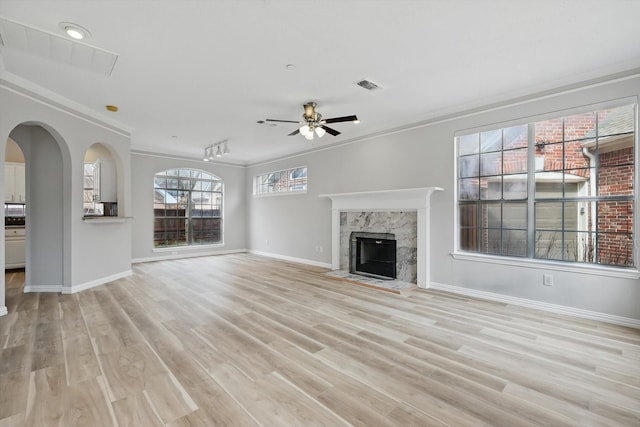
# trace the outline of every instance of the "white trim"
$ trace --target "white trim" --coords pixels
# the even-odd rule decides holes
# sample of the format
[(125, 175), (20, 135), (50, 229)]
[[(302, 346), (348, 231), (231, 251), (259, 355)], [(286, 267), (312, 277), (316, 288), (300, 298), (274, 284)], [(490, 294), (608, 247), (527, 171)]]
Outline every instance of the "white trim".
[(0, 316), (3, 316), (8, 314), (8, 310), (6, 306), (0, 306)]
[(272, 253), (253, 250), (249, 250), (250, 254), (272, 258), (292, 262), (308, 265), (330, 269), (332, 268), (331, 264), (322, 262), (305, 259), (293, 257)]
[(640, 319), (631, 318), (565, 306), (532, 300), (466, 288), (431, 282), (431, 289), (472, 297), (531, 308), (554, 313), (593, 320), (640, 329)]
[(321, 194), (317, 197), (326, 197), (332, 199), (332, 210), (339, 210), (343, 212), (348, 211), (401, 211), (425, 209), (429, 206), (429, 201), (432, 193), (436, 191), (444, 191), (439, 187), (424, 187), (420, 188), (399, 189), (359, 192), (330, 194)]
[(142, 147), (132, 144), (130, 153), (134, 155), (162, 158), (174, 160), (180, 160), (192, 162), (197, 162), (203, 165), (219, 166), (225, 166), (246, 169), (246, 165), (239, 163), (233, 163), (226, 160), (206, 161), (208, 162), (203, 161), (201, 155), (193, 155), (196, 157), (189, 157), (184, 154), (184, 151), (178, 153), (178, 152), (169, 151), (160, 153), (158, 152), (153, 152), (154, 148), (152, 147)]
[(214, 244), (194, 245), (172, 246), (168, 246), (153, 248), (152, 251), (154, 253), (163, 253), (170, 252), (176, 254), (180, 252), (195, 251), (202, 251), (202, 249), (224, 248), (226, 244), (222, 243), (212, 243)]
[(254, 193), (252, 197), (259, 198), (267, 197), (282, 196), (296, 195), (303, 194), (307, 194), (309, 190), (305, 189), (304, 190), (282, 191), (275, 192), (261, 193), (258, 194)]
[(610, 277), (629, 279), (640, 279), (640, 271), (637, 269), (628, 269), (602, 266), (584, 263), (562, 262), (557, 262), (545, 260), (528, 258), (519, 258), (500, 256), (494, 256), (483, 254), (454, 252), (450, 254), (454, 259), (467, 261), (478, 262), (528, 268), (549, 270)]
[(37, 292), (58, 293), (63, 291), (63, 287), (62, 286), (54, 285), (35, 286), (31, 285), (25, 285), (24, 289), (24, 293)]
[(131, 139), (132, 128), (129, 127), (111, 118), (100, 114), (84, 105), (80, 104), (22, 78), (12, 73), (4, 72), (0, 78), (0, 86), (12, 92), (54, 109), (65, 113)]
[(143, 263), (148, 262), (179, 259), (210, 256), (230, 254), (240, 253), (244, 253), (248, 252), (247, 249), (234, 249), (230, 250), (198, 252), (182, 253), (183, 254), (172, 253), (168, 255), (156, 256), (152, 257), (134, 258), (131, 260), (132, 264)]
[(94, 280), (81, 284), (77, 285), (73, 285), (70, 289), (66, 288), (61, 291), (62, 294), (72, 294), (78, 292), (98, 286), (126, 277), (130, 276), (133, 274), (132, 270), (126, 270), (126, 271), (105, 277)]

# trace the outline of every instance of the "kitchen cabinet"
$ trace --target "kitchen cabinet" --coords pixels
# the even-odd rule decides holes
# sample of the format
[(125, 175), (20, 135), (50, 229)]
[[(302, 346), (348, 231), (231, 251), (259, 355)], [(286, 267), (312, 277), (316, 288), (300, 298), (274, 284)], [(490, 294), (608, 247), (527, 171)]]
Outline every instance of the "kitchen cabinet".
[(25, 203), (26, 198), (25, 163), (13, 163), (7, 162), (5, 165), (5, 203)]
[(116, 169), (114, 161), (111, 159), (99, 158), (94, 164), (94, 201), (104, 203), (113, 203), (117, 202), (117, 192)]
[(5, 269), (16, 268), (25, 268), (25, 257), (26, 253), (25, 246), (25, 228), (5, 228)]

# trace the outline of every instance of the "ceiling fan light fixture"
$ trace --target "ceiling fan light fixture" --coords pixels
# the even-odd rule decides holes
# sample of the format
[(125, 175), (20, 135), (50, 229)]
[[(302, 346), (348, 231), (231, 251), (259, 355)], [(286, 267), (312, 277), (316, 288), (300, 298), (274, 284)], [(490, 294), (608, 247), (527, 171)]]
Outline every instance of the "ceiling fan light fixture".
[(321, 138), (325, 135), (326, 131), (321, 127), (316, 127), (315, 130), (316, 133), (319, 138)]
[(305, 124), (299, 128), (301, 134), (306, 137), (307, 135), (311, 133), (312, 135), (312, 131), (309, 125)]
[(303, 136), (308, 140), (312, 140), (314, 139), (314, 135), (313, 132), (310, 132)]

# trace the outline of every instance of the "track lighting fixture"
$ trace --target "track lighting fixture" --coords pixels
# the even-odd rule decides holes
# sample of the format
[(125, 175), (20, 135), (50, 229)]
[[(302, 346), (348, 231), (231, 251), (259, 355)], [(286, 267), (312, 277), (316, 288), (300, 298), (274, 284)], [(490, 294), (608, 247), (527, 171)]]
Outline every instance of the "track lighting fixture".
[(219, 142), (218, 142), (209, 146), (204, 149), (203, 161), (210, 161), (215, 159), (230, 154), (230, 151), (228, 145), (228, 140), (224, 140)]

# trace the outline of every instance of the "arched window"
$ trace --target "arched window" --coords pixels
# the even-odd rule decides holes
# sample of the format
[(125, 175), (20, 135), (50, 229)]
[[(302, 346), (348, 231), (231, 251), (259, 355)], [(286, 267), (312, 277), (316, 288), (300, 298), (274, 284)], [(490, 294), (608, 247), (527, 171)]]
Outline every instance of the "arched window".
[(203, 171), (192, 169), (171, 169), (155, 174), (154, 179), (154, 247), (166, 247), (213, 244), (222, 243), (222, 214), (223, 182), (218, 177)]

